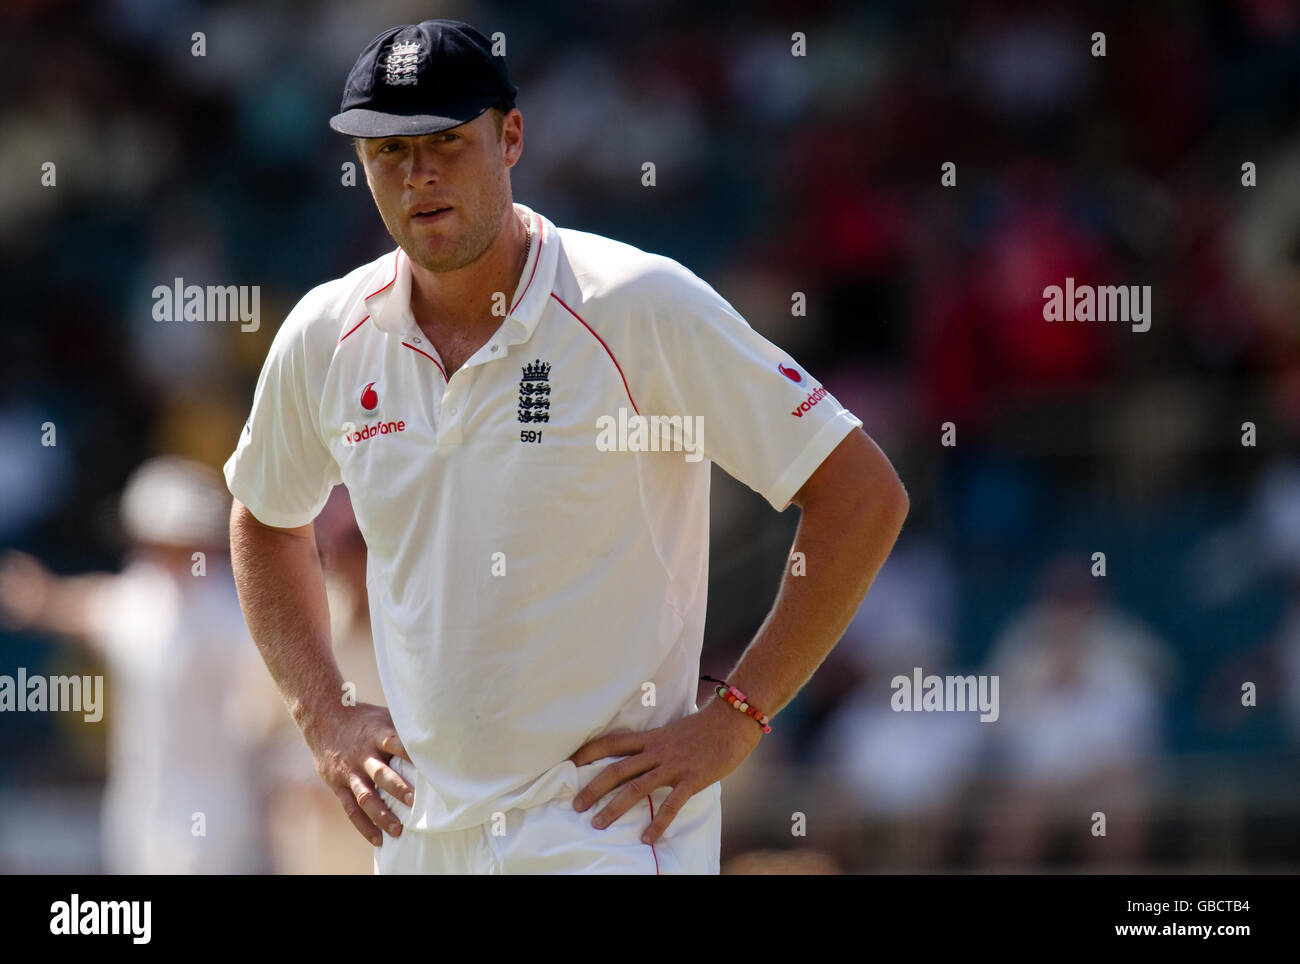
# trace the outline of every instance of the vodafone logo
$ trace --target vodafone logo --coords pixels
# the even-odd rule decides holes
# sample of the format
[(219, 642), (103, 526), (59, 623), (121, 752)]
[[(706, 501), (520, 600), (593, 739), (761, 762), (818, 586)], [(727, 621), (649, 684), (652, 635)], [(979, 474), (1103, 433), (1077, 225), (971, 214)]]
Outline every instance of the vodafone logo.
[(399, 433), (405, 431), (406, 426), (404, 420), (382, 421), (365, 425), (359, 428), (351, 422), (344, 422), (342, 442), (345, 447), (351, 447), (376, 437)]
[(363, 408), (367, 411), (373, 411), (379, 406), (379, 397), (373, 386), (376, 383), (372, 381), (366, 385), (361, 394), (360, 401)]
[(797, 384), (803, 384), (805, 380), (804, 375), (794, 368), (778, 363), (778, 368), (779, 372)]
[(804, 413), (808, 411), (817, 404), (824, 398), (828, 396), (830, 392), (822, 386), (820, 386), (812, 391), (807, 397), (791, 414), (795, 417), (801, 418)]

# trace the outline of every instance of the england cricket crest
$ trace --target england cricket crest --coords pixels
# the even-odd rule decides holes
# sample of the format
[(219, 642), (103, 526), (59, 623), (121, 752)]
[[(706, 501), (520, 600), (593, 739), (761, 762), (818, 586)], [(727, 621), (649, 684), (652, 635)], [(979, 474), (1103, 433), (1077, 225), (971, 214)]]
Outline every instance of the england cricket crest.
[(413, 85), (417, 83), (416, 72), (421, 44), (417, 41), (400, 41), (393, 44), (386, 59), (385, 82), (392, 86)]
[(550, 395), (551, 388), (548, 380), (551, 365), (539, 359), (522, 368), (522, 376), (519, 387), (518, 418), (519, 423), (540, 423), (549, 421)]

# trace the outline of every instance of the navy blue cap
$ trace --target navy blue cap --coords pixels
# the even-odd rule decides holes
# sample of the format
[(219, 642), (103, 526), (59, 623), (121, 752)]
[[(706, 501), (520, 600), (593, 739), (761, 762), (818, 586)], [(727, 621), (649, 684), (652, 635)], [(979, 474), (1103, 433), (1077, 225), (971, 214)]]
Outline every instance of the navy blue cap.
[(339, 112), (329, 120), (332, 130), (355, 137), (412, 136), (434, 133), (467, 123), (495, 105), (506, 111), (514, 108), (517, 89), (510, 81), (504, 57), (493, 56), (489, 40), (471, 25), (455, 20), (438, 19), (391, 28), (368, 43), (349, 74)]

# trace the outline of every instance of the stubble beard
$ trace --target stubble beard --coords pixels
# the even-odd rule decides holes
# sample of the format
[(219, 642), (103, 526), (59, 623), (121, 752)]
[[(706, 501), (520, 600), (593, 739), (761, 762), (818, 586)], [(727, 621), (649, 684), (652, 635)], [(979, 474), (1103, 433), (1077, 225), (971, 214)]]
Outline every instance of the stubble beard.
[[(405, 242), (390, 230), (396, 241), (406, 252), (412, 262), (429, 271), (439, 273), (453, 271), (472, 263), (484, 254), (496, 238), (507, 212), (513, 211), (508, 190), (502, 190), (497, 194), (498, 202), (489, 214), (475, 222), (468, 223), (463, 233), (454, 242), (450, 250), (444, 248), (440, 255), (432, 255), (420, 245), (421, 240), (408, 230)], [(456, 217), (464, 214), (465, 208), (457, 208)]]

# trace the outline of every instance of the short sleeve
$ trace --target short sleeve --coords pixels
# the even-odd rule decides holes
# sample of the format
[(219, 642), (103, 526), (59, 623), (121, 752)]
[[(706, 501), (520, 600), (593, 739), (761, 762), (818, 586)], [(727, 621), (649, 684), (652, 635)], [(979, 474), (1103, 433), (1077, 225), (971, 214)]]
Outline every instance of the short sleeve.
[(274, 339), (257, 383), (250, 415), (235, 450), (223, 469), (230, 492), (264, 525), (291, 529), (310, 523), (321, 510), (333, 486), (341, 481), (337, 465), (318, 429), (318, 414), (324, 374), (334, 344), (314, 345), (331, 327), (319, 323), (326, 306), (319, 287), (302, 299), (286, 319)]
[(641, 414), (702, 416), (703, 455), (765, 498), (778, 511), (785, 511), (795, 494), (832, 451), (861, 422), (787, 353), (752, 329), (745, 319), (705, 281), (671, 259), (657, 259), (659, 265), (644, 283), (644, 317), (637, 319), (637, 352), (648, 351), (650, 357), (639, 358), (645, 388), (644, 401), (637, 399)]

